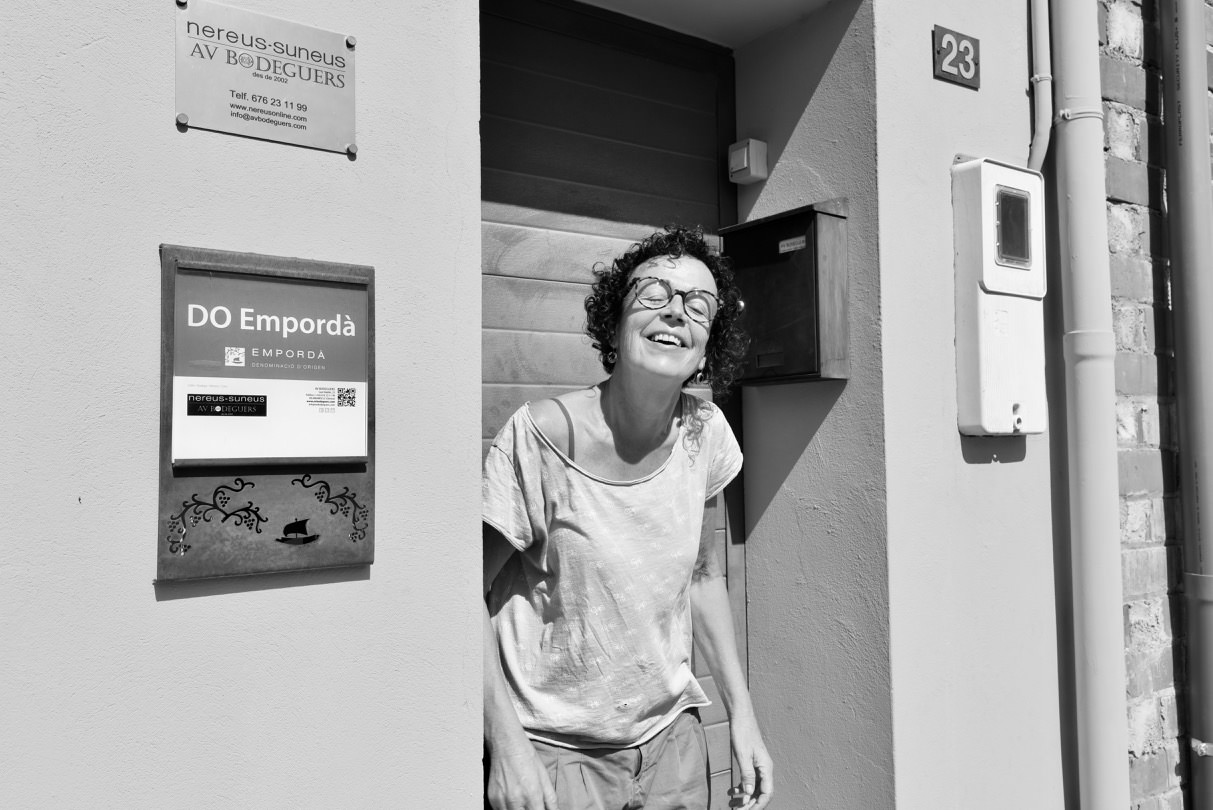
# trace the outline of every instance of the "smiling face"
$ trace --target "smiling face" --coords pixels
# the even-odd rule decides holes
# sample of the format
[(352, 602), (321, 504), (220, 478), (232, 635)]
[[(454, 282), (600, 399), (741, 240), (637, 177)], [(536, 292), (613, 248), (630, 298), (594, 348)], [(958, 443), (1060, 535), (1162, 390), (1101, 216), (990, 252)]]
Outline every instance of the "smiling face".
[[(637, 372), (654, 375), (680, 384), (702, 368), (710, 333), (710, 325), (699, 324), (686, 315), (684, 296), (674, 294), (666, 305), (658, 309), (648, 309), (638, 301), (636, 288), (632, 288), (625, 296), (616, 341), (618, 357), (616, 371)], [(705, 290), (715, 295), (717, 288), (710, 270), (698, 259), (685, 256), (676, 257), (660, 256), (639, 265), (630, 275), (629, 281), (646, 277), (655, 277), (667, 281), (674, 290)]]

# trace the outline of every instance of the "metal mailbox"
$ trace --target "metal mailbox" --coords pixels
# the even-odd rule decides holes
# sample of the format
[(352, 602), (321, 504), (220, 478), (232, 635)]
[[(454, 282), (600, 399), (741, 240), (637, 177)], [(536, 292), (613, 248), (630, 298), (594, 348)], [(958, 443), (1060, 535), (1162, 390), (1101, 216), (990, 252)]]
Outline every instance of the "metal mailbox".
[(849, 375), (847, 312), (847, 225), (845, 200), (817, 204), (722, 229), (723, 253), (731, 258), (746, 307), (745, 327), (751, 338), (741, 383), (752, 384), (821, 379), (846, 379)]

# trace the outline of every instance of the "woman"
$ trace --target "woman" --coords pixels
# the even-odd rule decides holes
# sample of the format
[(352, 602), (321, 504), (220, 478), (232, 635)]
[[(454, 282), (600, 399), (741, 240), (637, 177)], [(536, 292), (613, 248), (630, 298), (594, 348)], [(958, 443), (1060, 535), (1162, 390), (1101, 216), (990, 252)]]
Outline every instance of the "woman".
[(484, 463), (485, 678), (484, 729), (488, 763), (486, 796), (496, 810), (621, 810), (635, 808), (706, 810), (709, 795), (704, 736), (696, 708), (710, 704), (690, 670), (692, 632), (713, 675), (731, 722), (732, 748), (743, 773), (732, 806), (760, 810), (772, 796), (772, 766), (757, 725), (738, 657), (724, 582), (704, 518), (705, 506), (740, 470), (741, 454), (728, 424), (715, 406), (681, 391), (692, 379), (722, 394), (734, 379), (745, 341), (736, 323), (742, 307), (727, 261), (711, 254), (700, 231), (672, 228), (647, 238), (601, 270), (586, 301), (587, 330), (610, 378), (591, 388), (524, 405), (499, 432)]

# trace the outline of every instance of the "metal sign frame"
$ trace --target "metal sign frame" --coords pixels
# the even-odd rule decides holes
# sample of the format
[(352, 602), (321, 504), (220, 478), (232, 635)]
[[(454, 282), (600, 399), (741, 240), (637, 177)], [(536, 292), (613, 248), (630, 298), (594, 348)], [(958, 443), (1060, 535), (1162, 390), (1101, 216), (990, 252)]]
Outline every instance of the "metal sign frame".
[[(159, 510), (157, 532), (157, 579), (164, 581), (372, 564), (374, 557), (375, 392), (374, 271), (373, 267), (161, 244), (162, 291)], [(250, 458), (234, 457), (217, 438), (215, 458), (173, 462), (174, 387), (179, 306), (176, 284), (182, 273), (216, 274), (235, 279), (258, 279), (328, 287), (338, 285), (366, 292), (366, 455), (361, 457), (307, 456)], [(272, 397), (268, 403), (255, 402), (245, 406), (254, 410), (275, 407)], [(232, 415), (233, 424), (259, 417)]]

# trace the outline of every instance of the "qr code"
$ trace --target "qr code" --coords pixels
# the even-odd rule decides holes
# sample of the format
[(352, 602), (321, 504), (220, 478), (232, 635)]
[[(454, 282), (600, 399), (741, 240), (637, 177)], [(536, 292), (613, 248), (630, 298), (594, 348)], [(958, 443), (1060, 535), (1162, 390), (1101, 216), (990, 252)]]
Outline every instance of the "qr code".
[(352, 388), (338, 388), (337, 389), (337, 407), (354, 407), (356, 403), (356, 389)]
[(241, 367), (245, 366), (245, 347), (225, 347), (225, 366), (237, 366)]

